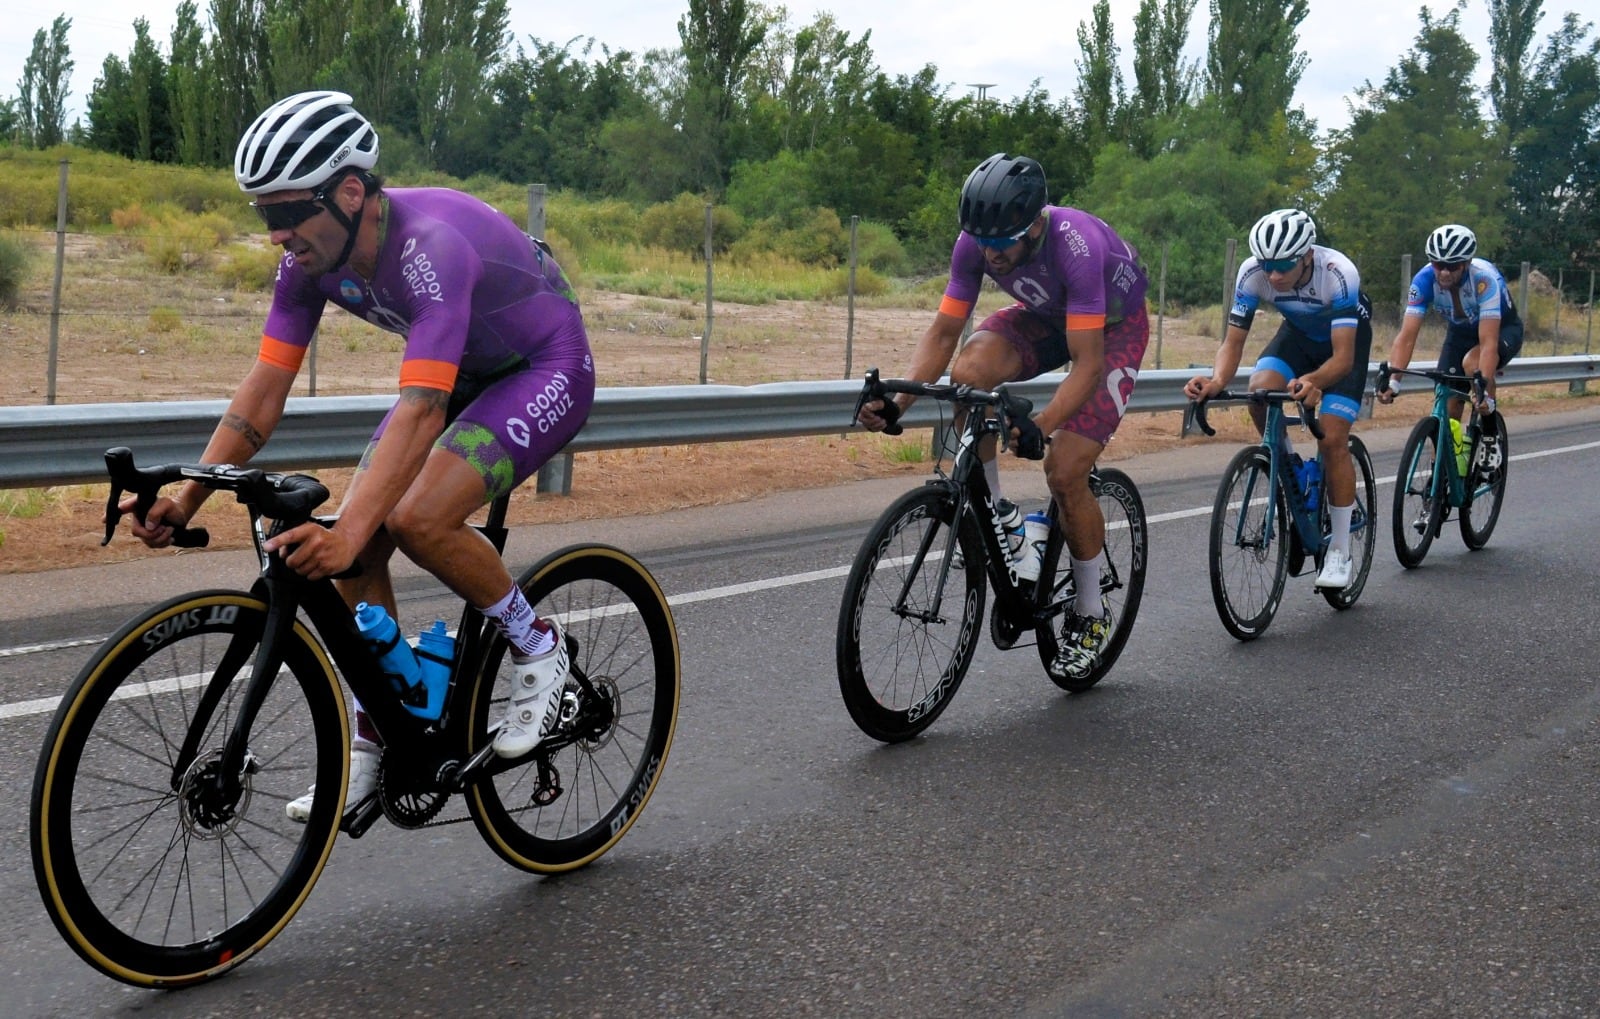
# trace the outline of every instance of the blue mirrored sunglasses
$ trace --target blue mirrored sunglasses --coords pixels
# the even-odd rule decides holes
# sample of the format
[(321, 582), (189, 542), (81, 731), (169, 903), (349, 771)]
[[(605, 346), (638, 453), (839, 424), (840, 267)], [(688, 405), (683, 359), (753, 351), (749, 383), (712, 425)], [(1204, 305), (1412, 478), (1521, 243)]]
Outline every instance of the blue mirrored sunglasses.
[(1024, 238), (1028, 231), (1028, 227), (1025, 227), (1014, 235), (995, 237), (979, 237), (975, 235), (973, 239), (982, 247), (994, 250), (1006, 250)]
[(1264, 271), (1271, 273), (1285, 273), (1293, 269), (1300, 261), (1299, 257), (1281, 259), (1259, 260), (1259, 264)]

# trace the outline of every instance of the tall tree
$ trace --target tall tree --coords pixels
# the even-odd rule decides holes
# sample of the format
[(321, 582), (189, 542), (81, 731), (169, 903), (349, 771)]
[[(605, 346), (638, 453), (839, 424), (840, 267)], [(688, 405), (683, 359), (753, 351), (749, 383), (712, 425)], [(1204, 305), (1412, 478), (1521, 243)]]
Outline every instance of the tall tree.
[(1588, 38), (1593, 26), (1568, 13), (1541, 51), (1524, 82), (1524, 119), (1512, 140), (1509, 261), (1528, 261), (1541, 266), (1552, 276), (1557, 267), (1600, 269), (1600, 150), (1600, 40)]
[(1118, 62), (1119, 49), (1115, 42), (1108, 0), (1096, 0), (1088, 23), (1079, 22), (1077, 37), (1082, 56), (1078, 62), (1079, 80), (1076, 93), (1082, 113), (1085, 139), (1091, 153), (1096, 152), (1113, 137), (1116, 119), (1124, 101), (1123, 85)]
[(137, 136), (134, 158), (146, 161), (155, 160), (168, 161), (171, 157), (171, 132), (166, 85), (166, 63), (150, 34), (148, 21), (141, 17), (134, 20), (135, 40), (128, 62)]
[(194, 0), (181, 0), (176, 10), (170, 41), (166, 88), (168, 101), (168, 117), (173, 137), (173, 159), (181, 164), (194, 165), (221, 160), (221, 154), (215, 131), (215, 106), (211, 103), (204, 31), (198, 19), (198, 9)]
[(692, 150), (702, 155), (694, 171), (698, 187), (719, 190), (726, 181), (730, 163), (727, 157), (728, 129), (746, 77), (751, 71), (751, 58), (765, 36), (766, 26), (744, 0), (689, 0), (688, 12), (677, 23), (686, 78), (681, 124)]
[(89, 125), (87, 142), (90, 148), (134, 158), (139, 144), (139, 130), (131, 75), (126, 62), (115, 54), (108, 54), (103, 62), (100, 76), (95, 81), (86, 102), (86, 117)]
[(1337, 185), (1323, 207), (1322, 224), (1337, 232), (1334, 242), (1355, 260), (1363, 275), (1363, 286), (1381, 303), (1399, 302), (1398, 259), (1403, 252), (1418, 252), (1430, 231), (1444, 221), (1468, 224), (1478, 234), (1480, 250), (1493, 257), (1505, 231), (1498, 208), (1508, 171), (1480, 114), (1472, 81), (1478, 56), (1459, 31), (1459, 7), (1436, 21), (1425, 6), (1420, 13), (1421, 28), (1413, 45), (1378, 87), (1367, 81), (1358, 92), (1360, 103), (1347, 130), (1337, 134), (1331, 156), (1338, 170)]
[(42, 28), (36, 32), (29, 57), (25, 60), (22, 79), (19, 83), (19, 99), (23, 130), (35, 147), (44, 148), (60, 144), (64, 135), (66, 100), (70, 93), (70, 75), (75, 66), (66, 40), (72, 21), (64, 15), (57, 15), (48, 34)]
[(419, 0), (417, 11), (417, 42), (420, 64), (417, 85), (417, 130), (433, 164), (441, 166), (448, 136), (470, 118), (484, 115), (488, 78), (503, 57), (508, 40), (507, 27), (509, 19), (507, 0)]
[(1493, 111), (1504, 128), (1503, 137), (1508, 154), (1517, 133), (1523, 126), (1528, 105), (1526, 81), (1529, 70), (1536, 56), (1531, 50), (1537, 25), (1542, 15), (1543, 0), (1488, 0), (1490, 19), (1489, 41), (1492, 68), (1488, 92)]
[(266, 13), (263, 0), (210, 0), (210, 19), (213, 30), (210, 54), (206, 62), (211, 74), (208, 84), (216, 109), (216, 122), (221, 151), (225, 158), (231, 158), (234, 145), (245, 129), (266, 105), (279, 98), (278, 85), (269, 79), (271, 62), (267, 50)]
[(1298, 28), (1309, 12), (1309, 0), (1210, 0), (1211, 22), (1205, 75), (1207, 89), (1221, 105), (1225, 113), (1244, 127), (1241, 142), (1246, 145), (1272, 130), (1275, 117), (1286, 116), (1308, 59), (1299, 49)]
[(1127, 117), (1129, 140), (1138, 154), (1147, 157), (1153, 154), (1154, 126), (1159, 118), (1172, 118), (1189, 102), (1195, 71), (1181, 56), (1187, 41), (1190, 19), (1196, 0), (1141, 0), (1134, 22), (1134, 53), (1135, 87)]

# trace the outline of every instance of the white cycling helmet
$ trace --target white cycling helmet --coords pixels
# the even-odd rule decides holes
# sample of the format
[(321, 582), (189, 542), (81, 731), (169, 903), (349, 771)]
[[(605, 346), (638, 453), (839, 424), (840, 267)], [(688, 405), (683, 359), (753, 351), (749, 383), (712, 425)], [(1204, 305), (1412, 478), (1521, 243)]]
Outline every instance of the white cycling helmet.
[(1253, 255), (1259, 260), (1275, 260), (1301, 257), (1316, 242), (1316, 230), (1313, 222), (1307, 214), (1297, 209), (1280, 209), (1261, 217), (1250, 231), (1249, 246)]
[(325, 90), (298, 93), (276, 102), (259, 115), (242, 136), (235, 154), (234, 173), (241, 190), (252, 195), (294, 189), (317, 189), (340, 172), (351, 169), (369, 170), (375, 165), (379, 151), (378, 136), (368, 121), (352, 107), (349, 94)]
[(1426, 242), (1425, 253), (1429, 261), (1446, 262), (1457, 262), (1469, 260), (1474, 256), (1476, 248), (1476, 239), (1474, 233), (1466, 227), (1456, 224), (1446, 224), (1433, 231)]

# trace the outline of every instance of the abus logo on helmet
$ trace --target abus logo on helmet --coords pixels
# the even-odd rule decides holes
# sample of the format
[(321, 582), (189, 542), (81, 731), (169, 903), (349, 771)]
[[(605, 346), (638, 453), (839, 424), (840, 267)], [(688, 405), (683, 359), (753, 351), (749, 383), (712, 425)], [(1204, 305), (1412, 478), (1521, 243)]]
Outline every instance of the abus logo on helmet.
[(351, 146), (345, 145), (330, 159), (327, 165), (330, 169), (335, 168), (348, 158), (352, 151)]

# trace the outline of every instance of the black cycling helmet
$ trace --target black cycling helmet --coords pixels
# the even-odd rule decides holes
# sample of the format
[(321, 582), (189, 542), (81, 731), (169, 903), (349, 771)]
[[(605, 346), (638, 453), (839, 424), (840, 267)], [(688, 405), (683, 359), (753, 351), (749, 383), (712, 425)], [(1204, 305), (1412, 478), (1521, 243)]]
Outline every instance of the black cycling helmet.
[(1038, 162), (1028, 157), (997, 153), (984, 160), (969, 174), (962, 187), (959, 209), (960, 226), (963, 231), (979, 238), (1015, 237), (1025, 231), (1037, 217), (1046, 204), (1046, 181), (1043, 169)]

